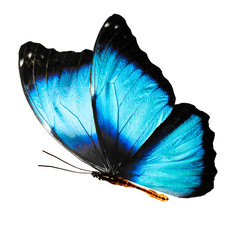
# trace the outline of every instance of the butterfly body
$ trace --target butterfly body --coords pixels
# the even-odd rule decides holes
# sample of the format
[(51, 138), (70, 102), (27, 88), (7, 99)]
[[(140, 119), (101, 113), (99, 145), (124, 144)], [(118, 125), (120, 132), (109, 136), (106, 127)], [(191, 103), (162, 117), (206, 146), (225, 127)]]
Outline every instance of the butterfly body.
[(82, 161), (96, 169), (99, 173), (93, 172), (93, 176), (114, 184), (140, 189), (153, 196), (158, 196), (154, 190), (170, 194), (179, 197), (191, 197), (204, 195), (212, 189), (215, 176), (217, 172), (214, 162), (216, 154), (213, 148), (214, 133), (210, 129), (208, 123), (209, 116), (192, 105), (185, 103), (175, 105), (175, 96), (171, 85), (163, 75), (161, 70), (148, 59), (147, 54), (140, 49), (134, 36), (123, 18), (118, 15), (113, 15), (103, 24), (95, 44), (93, 51), (87, 50), (77, 53), (72, 51), (64, 52), (59, 52), (54, 49), (48, 49), (38, 43), (28, 42), (21, 46), (19, 53), (19, 69), (24, 93), (32, 109), (39, 120), (49, 133), (65, 147)]
[(147, 189), (137, 185), (127, 180), (117, 176), (105, 173), (93, 171), (91, 174), (92, 174), (92, 176), (100, 180), (106, 181), (112, 184), (121, 186), (126, 187), (128, 187), (137, 189), (146, 193), (153, 198), (163, 201), (167, 201), (168, 199), (168, 197), (166, 195), (157, 193), (157, 192), (150, 189)]

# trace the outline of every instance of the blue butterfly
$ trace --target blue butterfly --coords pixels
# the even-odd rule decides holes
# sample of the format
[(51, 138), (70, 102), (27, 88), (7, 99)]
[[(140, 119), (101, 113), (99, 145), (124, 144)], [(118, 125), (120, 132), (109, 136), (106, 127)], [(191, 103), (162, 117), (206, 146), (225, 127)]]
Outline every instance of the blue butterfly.
[(217, 172), (214, 162), (216, 153), (213, 148), (214, 133), (210, 129), (208, 125), (209, 116), (192, 105), (186, 103), (174, 105), (175, 99), (172, 87), (162, 74), (161, 70), (148, 59), (147, 54), (140, 49), (125, 20), (120, 16), (115, 14), (107, 19), (99, 33), (93, 51), (87, 50), (77, 53), (72, 51), (64, 52), (58, 52), (53, 49), (47, 49), (39, 43), (28, 42), (21, 46), (19, 53), (19, 68), (23, 89), (27, 99), (36, 116), (51, 135), (81, 160), (97, 170), (91, 172), (93, 176), (111, 183), (139, 189), (153, 197), (162, 200), (167, 200), (167, 196), (157, 193), (157, 191), (179, 197), (192, 197), (204, 195), (212, 189), (214, 178)]

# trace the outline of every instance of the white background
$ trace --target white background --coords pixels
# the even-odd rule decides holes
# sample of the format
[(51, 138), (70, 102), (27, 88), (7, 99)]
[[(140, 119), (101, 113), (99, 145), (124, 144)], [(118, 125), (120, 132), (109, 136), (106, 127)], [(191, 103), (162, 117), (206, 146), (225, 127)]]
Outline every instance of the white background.
[[(239, 101), (240, 59), (240, 8), (236, 1), (170, 1), (132, 1), (128, 0), (110, 1), (105, 0), (67, 1), (23, 1), (1, 1), (0, 12), (1, 33), (0, 56), (1, 85), (0, 90), (1, 117), (0, 202), (0, 239), (48, 240), (105, 239), (221, 239), (239, 239), (239, 187), (240, 183), (239, 170)], [(121, 14), (127, 21), (141, 48), (148, 53), (150, 60), (161, 68), (165, 76), (173, 86), (178, 103), (189, 102), (211, 115), (210, 126), (216, 134), (214, 145), (217, 152), (216, 165), (219, 172), (216, 178), (214, 190), (202, 197), (190, 199), (180, 199), (172, 197), (166, 204), (156, 200), (139, 191), (111, 185), (88, 176), (68, 173), (51, 169), (37, 168), (38, 164), (60, 164), (40, 151), (44, 149), (82, 167), (91, 168), (77, 160), (53, 139), (38, 122), (27, 103), (22, 90), (18, 70), (18, 52), (20, 45), (30, 40), (41, 43), (49, 48), (53, 47), (59, 51), (68, 50), (81, 51), (86, 48), (92, 49), (99, 30), (105, 20), (114, 13)]]

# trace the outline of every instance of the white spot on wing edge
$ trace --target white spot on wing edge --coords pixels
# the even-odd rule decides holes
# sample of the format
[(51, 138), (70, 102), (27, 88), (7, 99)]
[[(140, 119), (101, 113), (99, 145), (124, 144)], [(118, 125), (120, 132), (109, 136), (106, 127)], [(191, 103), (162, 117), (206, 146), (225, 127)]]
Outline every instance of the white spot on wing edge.
[(107, 23), (103, 26), (105, 27), (109, 27), (110, 25), (110, 23), (109, 22), (105, 22)]
[(24, 59), (21, 59), (19, 62), (19, 66), (22, 67), (24, 62)]
[(31, 58), (32, 54), (30, 51), (28, 54), (28, 58)]
[(114, 28), (115, 29), (119, 28), (119, 26), (117, 25), (115, 25)]

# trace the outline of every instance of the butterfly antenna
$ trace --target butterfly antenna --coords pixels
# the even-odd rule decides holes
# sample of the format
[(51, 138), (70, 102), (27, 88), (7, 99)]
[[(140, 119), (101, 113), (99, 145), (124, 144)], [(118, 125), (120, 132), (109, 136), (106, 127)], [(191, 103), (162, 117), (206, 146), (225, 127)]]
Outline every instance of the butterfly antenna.
[(63, 168), (58, 167), (49, 165), (38, 165), (38, 167), (45, 167), (52, 168), (65, 171), (74, 173), (85, 174), (91, 174), (91, 172), (83, 172), (70, 170)]
[[(92, 171), (90, 170), (83, 169), (69, 163), (54, 155), (44, 150), (42, 150), (43, 152), (51, 156), (64, 163), (68, 165), (81, 171), (84, 171), (86, 173), (92, 173)], [(50, 167), (59, 169), (68, 171), (73, 172), (79, 173), (81, 172), (69, 170), (65, 169), (52, 166), (46, 165), (39, 165), (37, 166), (44, 167)]]

